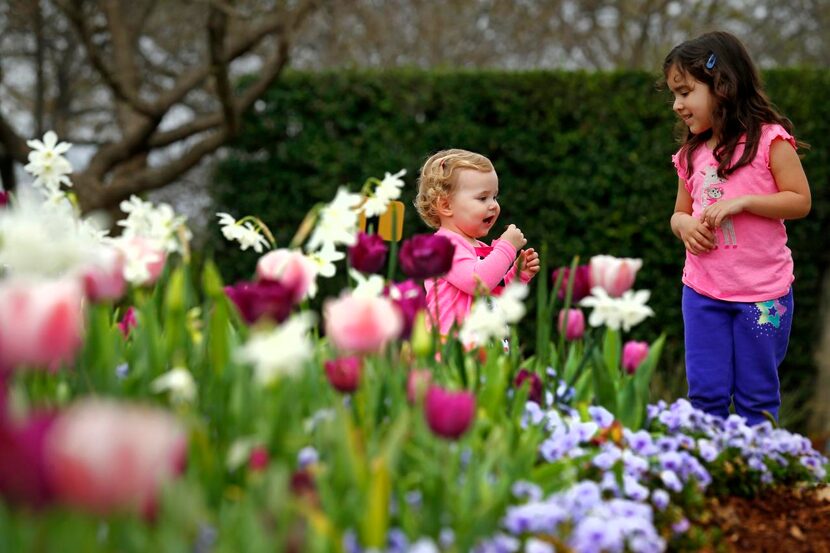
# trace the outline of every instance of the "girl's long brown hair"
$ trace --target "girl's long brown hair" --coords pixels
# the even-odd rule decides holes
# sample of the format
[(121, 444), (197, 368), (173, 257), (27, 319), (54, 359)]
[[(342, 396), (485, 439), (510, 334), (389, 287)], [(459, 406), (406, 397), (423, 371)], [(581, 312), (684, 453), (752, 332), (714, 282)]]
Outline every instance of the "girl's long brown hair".
[[(705, 34), (674, 47), (664, 60), (663, 71), (665, 79), (672, 67), (682, 74), (688, 74), (698, 81), (708, 85), (714, 97), (714, 106), (712, 116), (713, 128), (698, 134), (692, 134), (683, 123), (682, 152), (685, 156), (688, 178), (693, 174), (692, 153), (714, 135), (719, 138), (712, 154), (718, 162), (717, 174), (723, 178), (751, 162), (757, 153), (763, 124), (778, 123), (793, 135), (793, 123), (777, 111), (764, 92), (758, 71), (742, 42), (730, 33), (718, 31)], [(732, 162), (735, 149), (745, 135), (744, 151), (736, 162)], [(799, 146), (808, 146), (799, 142)]]

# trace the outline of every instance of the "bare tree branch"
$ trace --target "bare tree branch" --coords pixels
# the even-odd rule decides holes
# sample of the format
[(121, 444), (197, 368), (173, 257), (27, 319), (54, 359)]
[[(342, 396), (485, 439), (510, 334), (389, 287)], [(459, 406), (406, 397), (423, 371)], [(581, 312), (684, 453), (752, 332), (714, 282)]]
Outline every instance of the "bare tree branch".
[(224, 123), (230, 136), (234, 136), (238, 130), (238, 116), (234, 107), (233, 94), (228, 73), (228, 64), (225, 55), (225, 41), (227, 30), (227, 15), (213, 4), (210, 8), (210, 13), (208, 19), (208, 43), (211, 68), (216, 87), (217, 96), (220, 102)]

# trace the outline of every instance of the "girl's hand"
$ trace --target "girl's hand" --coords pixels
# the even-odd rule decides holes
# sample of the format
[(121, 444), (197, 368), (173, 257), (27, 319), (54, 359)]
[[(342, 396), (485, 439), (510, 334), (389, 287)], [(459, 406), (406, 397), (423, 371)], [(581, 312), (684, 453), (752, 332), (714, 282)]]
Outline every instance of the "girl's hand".
[(500, 239), (505, 240), (509, 242), (518, 250), (522, 248), (527, 242), (521, 230), (513, 224), (510, 224), (500, 237)]
[(531, 280), (540, 270), (540, 259), (538, 253), (533, 248), (529, 248), (521, 251), (519, 259), (516, 262), (518, 265), (521, 261), (521, 274), (524, 280)]
[(726, 217), (740, 213), (745, 210), (745, 197), (739, 197), (733, 199), (720, 201), (705, 208), (701, 215), (701, 221), (713, 228), (719, 228)]
[(705, 223), (696, 219), (689, 215), (685, 214), (682, 218), (678, 218), (676, 225), (686, 250), (695, 255), (705, 254), (714, 248), (714, 233), (710, 227)]

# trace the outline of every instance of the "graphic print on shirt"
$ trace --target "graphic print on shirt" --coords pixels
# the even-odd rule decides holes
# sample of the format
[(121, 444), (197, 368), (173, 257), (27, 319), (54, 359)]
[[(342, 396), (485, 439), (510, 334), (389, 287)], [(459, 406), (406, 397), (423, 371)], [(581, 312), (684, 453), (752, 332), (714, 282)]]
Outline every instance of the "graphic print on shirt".
[[(483, 260), (495, 249), (491, 246), (483, 245), (479, 245), (474, 248), (475, 253), (479, 261)], [(505, 286), (504, 278), (500, 282), (490, 293), (491, 296), (500, 296)]]
[[(717, 166), (709, 166), (700, 172), (704, 175), (701, 203), (703, 208), (716, 203), (723, 198), (725, 191), (725, 187), (727, 180), (717, 176)], [(731, 217), (727, 217), (722, 221), (720, 229), (723, 240), (718, 241), (717, 228), (715, 231), (715, 247), (717, 248), (720, 242), (726, 248), (737, 247), (737, 240), (733, 222)]]

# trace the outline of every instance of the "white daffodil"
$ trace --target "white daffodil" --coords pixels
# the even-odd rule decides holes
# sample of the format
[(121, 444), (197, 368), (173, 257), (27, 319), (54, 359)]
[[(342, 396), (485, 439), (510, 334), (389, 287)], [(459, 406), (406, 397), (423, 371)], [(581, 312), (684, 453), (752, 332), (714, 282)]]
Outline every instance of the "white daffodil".
[(269, 385), (275, 382), (281, 375), (293, 375), (300, 371), (306, 362), (312, 358), (313, 352), (313, 344), (309, 336), (309, 331), (313, 323), (313, 318), (310, 312), (304, 312), (293, 316), (283, 323), (272, 330), (254, 333), (249, 339), (237, 352), (237, 359), (241, 362), (253, 364), (256, 380), (263, 385)]
[(150, 388), (153, 392), (158, 393), (168, 392), (171, 400), (175, 403), (190, 403), (197, 397), (197, 387), (192, 375), (185, 367), (176, 367), (154, 379), (150, 384)]
[(96, 258), (96, 253), (102, 246), (97, 237), (86, 231), (70, 203), (66, 199), (62, 201), (44, 200), (43, 195), (31, 188), (22, 187), (18, 193), (16, 202), (0, 211), (0, 265), (11, 274), (34, 276), (60, 276), (69, 274)]
[(127, 200), (121, 202), (120, 207), (123, 212), (127, 214), (126, 218), (118, 221), (118, 225), (124, 227), (122, 237), (127, 238), (140, 237), (158, 241), (168, 253), (179, 252), (183, 251), (183, 246), (180, 242), (180, 238), (189, 241), (192, 235), (185, 225), (186, 217), (177, 215), (169, 204), (162, 203), (157, 206), (134, 195)]
[(358, 207), (362, 200), (362, 196), (349, 192), (346, 188), (340, 187), (333, 201), (322, 208), (319, 214), (317, 225), (314, 229), (307, 245), (308, 251), (314, 251), (328, 243), (333, 245), (342, 244), (350, 246), (355, 244), (357, 239)]
[(61, 183), (71, 187), (72, 183), (67, 175), (72, 172), (71, 163), (62, 155), (71, 148), (71, 144), (66, 142), (58, 142), (57, 135), (52, 131), (47, 131), (42, 140), (28, 140), (27, 144), (32, 150), (28, 156), (29, 163), (23, 169), (36, 177), (32, 185), (44, 189), (49, 193), (59, 190)]
[(653, 310), (646, 305), (651, 293), (647, 290), (635, 291), (628, 290), (619, 298), (610, 297), (602, 287), (594, 287), (591, 291), (592, 295), (585, 298), (579, 303), (583, 306), (593, 308), (589, 320), (590, 325), (596, 327), (604, 325), (614, 330), (622, 329), (628, 331), (634, 326), (642, 322), (645, 318), (654, 314)]
[(493, 308), (489, 298), (479, 298), (474, 303), (469, 314), (462, 325), (459, 334), (459, 338), (466, 347), (486, 344), (492, 338), (501, 340), (508, 335), (509, 330), (502, 311)]
[(523, 301), (526, 297), (528, 293), (528, 288), (525, 284), (512, 283), (503, 289), (501, 295), (492, 299), (495, 309), (499, 310), (503, 314), (505, 323), (512, 324), (519, 322), (524, 315), (526, 311)]
[(332, 243), (325, 243), (320, 250), (307, 254), (307, 257), (314, 263), (317, 268), (317, 274), (328, 279), (336, 275), (336, 267), (335, 262), (339, 261), (345, 258), (345, 253), (336, 250)]
[(270, 249), (270, 244), (265, 237), (261, 235), (258, 229), (249, 221), (236, 221), (229, 213), (217, 213), (222, 233), (227, 240), (239, 242), (241, 251), (251, 248), (258, 253), (262, 253), (263, 249)]
[(379, 275), (374, 274), (366, 276), (351, 267), (349, 271), (350, 276), (356, 281), (356, 285), (352, 292), (352, 296), (359, 297), (378, 297), (382, 295), (385, 284), (385, 280)]
[(379, 181), (373, 180), (378, 183), (374, 190), (366, 199), (360, 208), (366, 217), (376, 217), (381, 215), (386, 212), (390, 201), (398, 199), (401, 193), (401, 189), (405, 183), (400, 177), (406, 174), (406, 170), (403, 169), (394, 175), (386, 172), (383, 180)]

